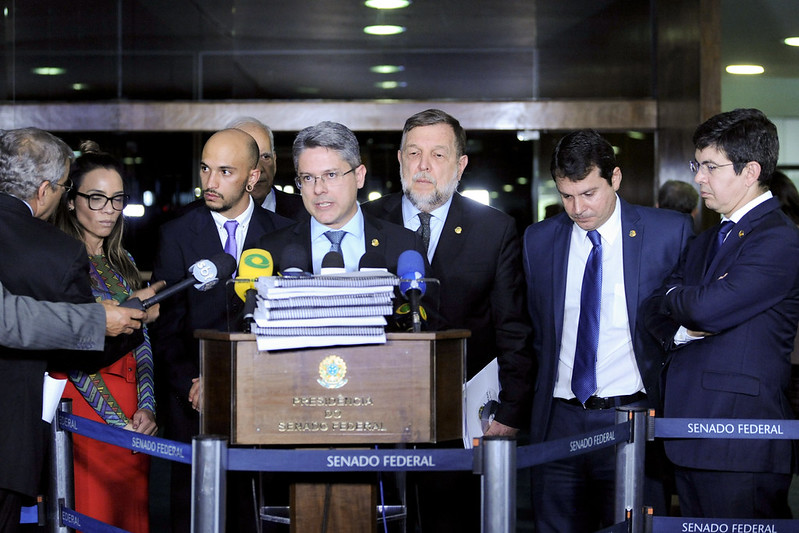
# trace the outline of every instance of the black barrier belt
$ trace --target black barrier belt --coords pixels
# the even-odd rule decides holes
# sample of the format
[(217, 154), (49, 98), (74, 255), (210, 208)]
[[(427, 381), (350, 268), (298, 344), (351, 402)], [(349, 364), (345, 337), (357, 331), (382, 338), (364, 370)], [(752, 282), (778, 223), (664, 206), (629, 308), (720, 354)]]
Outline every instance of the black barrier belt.
[(517, 468), (524, 468), (583, 454), (629, 441), (631, 423), (627, 421), (612, 426), (586, 433), (536, 444), (524, 446), (517, 448)]
[(191, 445), (156, 437), (149, 436), (87, 419), (60, 411), (58, 411), (58, 420), (59, 428), (97, 440), (135, 451), (177, 462), (191, 464), (192, 458), (192, 452)]
[(265, 450), (232, 448), (228, 450), (228, 469), (250, 471), (324, 472), (379, 471), (416, 471), (473, 470), (473, 450), (468, 449), (358, 450), (346, 450), (342, 449), (328, 450)]
[(799, 439), (799, 420), (718, 419), (661, 418), (660, 418), (655, 418), (655, 438), (689, 438), (712, 439)]
[(652, 533), (777, 533), (799, 533), (799, 520), (761, 520), (739, 519), (717, 519), (681, 518), (652, 516)]
[(62, 506), (60, 510), (61, 514), (62, 525), (85, 533), (130, 533), (126, 530), (112, 526), (68, 508)]

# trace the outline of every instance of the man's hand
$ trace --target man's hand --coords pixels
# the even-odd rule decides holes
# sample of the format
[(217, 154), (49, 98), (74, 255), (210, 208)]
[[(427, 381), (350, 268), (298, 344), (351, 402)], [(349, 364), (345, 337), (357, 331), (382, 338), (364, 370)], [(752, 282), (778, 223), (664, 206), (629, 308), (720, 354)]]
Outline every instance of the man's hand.
[(106, 336), (114, 337), (123, 334), (130, 334), (134, 331), (142, 327), (142, 320), (148, 315), (144, 311), (128, 308), (119, 307), (118, 301), (108, 299), (101, 302), (104, 307), (106, 314)]
[(490, 424), (486, 431), (485, 430), (484, 436), (501, 436), (514, 437), (518, 434), (519, 430), (515, 428), (508, 426), (494, 420)]
[(199, 377), (192, 379), (192, 386), (191, 386), (188, 399), (194, 409), (199, 412), (201, 410), (203, 395), (203, 391), (202, 384)]
[[(143, 301), (152, 297), (166, 286), (166, 281), (161, 280), (149, 286), (132, 293), (129, 298), (137, 298), (142, 301)], [(160, 313), (160, 304), (155, 304), (146, 310), (146, 317), (143, 321), (148, 324), (154, 322), (158, 317)]]

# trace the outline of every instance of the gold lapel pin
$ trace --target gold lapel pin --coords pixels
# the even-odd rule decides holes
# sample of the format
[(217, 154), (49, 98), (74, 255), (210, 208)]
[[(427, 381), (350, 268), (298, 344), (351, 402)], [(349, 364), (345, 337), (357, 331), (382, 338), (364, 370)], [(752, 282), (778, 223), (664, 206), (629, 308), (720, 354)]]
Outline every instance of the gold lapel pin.
[(456, 226), (458, 227), (454, 228), (454, 232), (457, 234), (461, 234), (462, 232), (462, 228), (460, 226)]
[(372, 239), (371, 244), (374, 247), (378, 247), (379, 245), (380, 244), (378, 239)]
[(630, 230), (629, 232), (629, 236), (632, 237), (636, 237), (637, 234), (635, 230)]
[(739, 230), (738, 237), (740, 238), (744, 237), (745, 233), (744, 230)]

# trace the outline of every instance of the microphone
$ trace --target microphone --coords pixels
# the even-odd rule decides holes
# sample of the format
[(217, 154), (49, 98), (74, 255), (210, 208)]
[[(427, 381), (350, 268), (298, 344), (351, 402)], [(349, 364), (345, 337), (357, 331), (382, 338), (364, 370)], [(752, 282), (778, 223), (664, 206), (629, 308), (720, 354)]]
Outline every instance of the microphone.
[(366, 272), (376, 271), (379, 272), (388, 272), (385, 259), (380, 253), (370, 250), (362, 255), (359, 262), (359, 271)]
[(346, 272), (345, 265), (343, 257), (340, 253), (331, 251), (324, 256), (321, 265), (321, 275), (336, 274), (342, 274)]
[(272, 275), (274, 266), (271, 254), (265, 250), (256, 248), (243, 251), (240, 260), (238, 268), (238, 274), (234, 288), (237, 295), (244, 301), (243, 318), (245, 324), (251, 325), (254, 320), (254, 313), (257, 303), (257, 290), (255, 289), (254, 280), (259, 277)]
[(145, 310), (167, 298), (194, 285), (197, 290), (204, 291), (208, 290), (215, 286), (219, 279), (228, 279), (236, 269), (235, 259), (227, 253), (220, 253), (209, 259), (201, 259), (190, 266), (188, 270), (194, 276), (183, 280), (151, 297), (142, 301), (138, 298), (131, 298), (119, 305), (123, 307)]
[(402, 294), (409, 302), (411, 310), (413, 332), (421, 332), (420, 301), (426, 290), (426, 284), (422, 279), (424, 276), (424, 261), (420, 253), (414, 250), (406, 250), (399, 255), (397, 269), (400, 279), (400, 283), (399, 287)]
[(285, 246), (281, 254), (280, 260), (281, 274), (284, 276), (311, 276), (312, 274), (304, 270), (308, 263), (308, 255), (304, 247), (296, 243), (292, 243)]

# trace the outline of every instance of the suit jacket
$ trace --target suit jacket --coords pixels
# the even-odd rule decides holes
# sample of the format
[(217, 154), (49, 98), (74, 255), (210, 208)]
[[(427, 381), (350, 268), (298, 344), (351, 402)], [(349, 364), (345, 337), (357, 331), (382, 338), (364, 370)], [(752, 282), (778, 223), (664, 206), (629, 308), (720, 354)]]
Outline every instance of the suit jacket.
[[(528, 348), (530, 328), (524, 308), (523, 282), (518, 234), (513, 217), (455, 193), (432, 262), (432, 276), (441, 280), (438, 295), (438, 329), (463, 328), (471, 330), (471, 336), (467, 341), (467, 372), (469, 379), (495, 357), (499, 357), (500, 377), (503, 388), (500, 398), (502, 403), (495, 419), (510, 426), (519, 427), (526, 424), (526, 399), (517, 397), (518, 391), (525, 390), (533, 372)], [(401, 194), (396, 193), (362, 205), (364, 211), (399, 225), (403, 225)], [(435, 310), (436, 287), (429, 283), (427, 301), (433, 301)]]
[(301, 195), (288, 193), (272, 188), (275, 194), (276, 206), (275, 214), (297, 221), (307, 220), (310, 216), (305, 208)]
[[(549, 425), (562, 336), (568, 260), (573, 222), (565, 212), (532, 225), (525, 231), (523, 257), (527, 287), (528, 305), (533, 327), (533, 352), (538, 364), (538, 375), (534, 386), (531, 425), (531, 438), (533, 442), (544, 441)], [(637, 365), (651, 404), (657, 403), (659, 374), (664, 359), (659, 348), (639, 325), (641, 304), (656, 291), (677, 265), (682, 252), (692, 235), (691, 217), (673, 211), (632, 205), (621, 199), (622, 250), (627, 314)]]
[(105, 311), (101, 304), (87, 304), (77, 305), (64, 303), (40, 302), (29, 297), (12, 295), (0, 282), (0, 338), (3, 346), (10, 348), (49, 350), (64, 348), (75, 350), (99, 350), (104, 346), (105, 326)]
[[(409, 249), (414, 249), (422, 253), (422, 244), (414, 233), (402, 227), (382, 221), (364, 213), (364, 235), (366, 252), (371, 251), (381, 254), (385, 259), (388, 271), (396, 273), (398, 257), (403, 252)], [(305, 249), (308, 263), (302, 268), (308, 272), (312, 271), (311, 223), (309, 218), (292, 226), (261, 237), (258, 247), (270, 251), (279, 271), (288, 265), (280, 265), (283, 247), (292, 243), (301, 244)]]
[[(0, 434), (0, 487), (31, 496), (37, 493), (50, 425), (41, 420), (43, 376), (46, 369), (56, 367), (59, 371), (73, 368), (97, 370), (125, 353), (121, 350), (109, 361), (99, 352), (53, 351), (26, 351), (0, 347), (0, 402), (4, 407), (0, 412), (0, 424), (4, 429)], [(33, 217), (27, 205), (20, 200), (5, 194), (0, 194), (0, 247), (3, 251), (0, 262), (0, 280), (5, 288), (15, 294), (43, 300), (77, 303), (95, 302), (90, 289), (88, 256), (84, 245), (46, 222)], [(80, 347), (102, 350), (102, 345), (94, 338)], [(47, 330), (52, 326), (46, 325), (40, 330)], [(117, 344), (106, 346), (109, 351)]]
[[(790, 357), (799, 317), (799, 230), (780, 210), (778, 201), (772, 198), (754, 208), (735, 225), (710, 264), (706, 266), (707, 252), (718, 231), (718, 226), (705, 231), (687, 249), (684, 265), (667, 284), (674, 288), (667, 294), (663, 290), (655, 303), (660, 312), (651, 317), (647, 325), (664, 347), (671, 349), (665, 376), (665, 417), (793, 419), (788, 396), (790, 376)], [(769, 440), (679, 439), (665, 441), (667, 455), (676, 464), (687, 467), (715, 470), (789, 473), (792, 467), (790, 440)], [(716, 334), (674, 348), (672, 341), (678, 323), (693, 331), (712, 332)]]
[[(185, 404), (191, 385), (191, 380), (199, 375), (199, 362), (198, 341), (193, 337), (196, 329), (236, 330), (238, 317), (243, 305), (233, 290), (229, 290), (226, 283), (221, 279), (218, 284), (208, 291), (198, 291), (191, 288), (161, 302), (160, 316), (151, 329), (153, 336), (154, 355), (159, 366), (158, 370), (169, 393), (176, 396)], [(223, 247), (209, 209), (202, 205), (186, 211), (180, 218), (170, 221), (161, 227), (158, 251), (154, 263), (153, 280), (166, 280), (168, 287), (188, 277), (188, 268), (198, 260), (212, 257), (223, 252)], [(254, 248), (262, 235), (291, 224), (291, 221), (255, 205), (244, 243), (244, 249)]]

